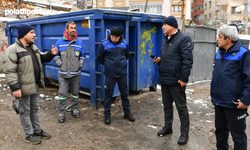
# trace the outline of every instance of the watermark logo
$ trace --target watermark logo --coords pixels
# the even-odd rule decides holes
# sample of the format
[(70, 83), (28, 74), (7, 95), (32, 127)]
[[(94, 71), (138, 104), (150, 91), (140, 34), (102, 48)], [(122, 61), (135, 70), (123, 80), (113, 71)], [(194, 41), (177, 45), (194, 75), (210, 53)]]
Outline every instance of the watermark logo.
[(12, 9), (10, 10), (5, 10), (5, 16), (12, 15), (21, 15), (19, 14), (23, 15), (27, 15), (27, 16), (31, 14), (35, 14), (48, 15), (53, 15), (58, 13), (56, 11), (48, 10), (37, 9), (37, 10), (21, 9), (20, 10), (16, 9)]

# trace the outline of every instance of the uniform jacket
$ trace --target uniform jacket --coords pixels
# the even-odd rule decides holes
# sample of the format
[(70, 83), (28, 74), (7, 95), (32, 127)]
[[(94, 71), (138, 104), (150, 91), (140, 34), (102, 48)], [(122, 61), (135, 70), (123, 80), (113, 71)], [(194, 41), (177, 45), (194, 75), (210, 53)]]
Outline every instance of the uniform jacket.
[(167, 35), (163, 38), (162, 42), (161, 51), (161, 60), (159, 63), (159, 80), (161, 84), (172, 85), (177, 84), (179, 79), (180, 80), (184, 82), (188, 82), (188, 78), (190, 74), (190, 70), (192, 69), (193, 57), (192, 52), (193, 48), (193, 44), (191, 38), (187, 35), (178, 30), (178, 32), (177, 33), (172, 35), (169, 40)]
[[(22, 95), (28, 95), (37, 94), (38, 92), (38, 88), (37, 88), (35, 79), (33, 63), (30, 53), (29, 53), (24, 45), (16, 38), (16, 42), (8, 47), (5, 53), (4, 57), (3, 66), (3, 70), (6, 75), (7, 82), (11, 90), (14, 91), (21, 89), (22, 93)], [(42, 62), (47, 62), (51, 61), (54, 57), (54, 56), (51, 51), (44, 53), (40, 52), (36, 45), (32, 44), (31, 47), (33, 51), (34, 49), (39, 64), (40, 70), (40, 81), (39, 85), (43, 87), (44, 88), (45, 87), (44, 80), (44, 75), (42, 69)]]
[(66, 36), (61, 37), (56, 43), (55, 47), (59, 48), (58, 49), (58, 53), (54, 60), (57, 65), (59, 66), (59, 70), (58, 73), (60, 77), (66, 78), (70, 78), (74, 76), (77, 76), (81, 74), (81, 69), (85, 61), (85, 52), (83, 44), (81, 40), (77, 38), (76, 38), (71, 41), (70, 42)]
[(109, 39), (104, 40), (101, 44), (99, 48), (96, 60), (105, 66), (105, 73), (104, 71), (105, 76), (109, 77), (110, 78), (118, 78), (123, 75), (127, 73), (127, 60), (129, 57), (129, 46), (126, 40), (125, 40), (121, 37), (119, 42), (115, 44), (111, 42), (110, 37), (109, 35), (108, 38)]
[(239, 98), (243, 104), (250, 105), (250, 67), (249, 50), (238, 41), (234, 45), (229, 48), (227, 53), (225, 53), (225, 49), (221, 48), (218, 49), (215, 59), (215, 63), (211, 85), (211, 89), (210, 91), (213, 105), (216, 105), (229, 108), (236, 108), (237, 106), (231, 101), (237, 101)]

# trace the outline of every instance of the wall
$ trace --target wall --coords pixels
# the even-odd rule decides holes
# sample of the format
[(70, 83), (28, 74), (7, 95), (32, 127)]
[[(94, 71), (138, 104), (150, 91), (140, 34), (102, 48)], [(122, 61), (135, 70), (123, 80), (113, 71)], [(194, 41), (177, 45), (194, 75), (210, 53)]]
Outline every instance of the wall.
[(8, 40), (6, 36), (5, 37), (5, 32), (6, 22), (0, 22), (0, 73), (2, 73), (3, 59), (4, 53), (8, 46)]
[(187, 27), (186, 25), (185, 29), (185, 33), (190, 36), (192, 40), (194, 45), (193, 56), (193, 67), (191, 71), (191, 74), (189, 78), (189, 82), (193, 82), (205, 80), (208, 80), (212, 78), (212, 76), (213, 68), (212, 70), (216, 49), (216, 29), (214, 28), (210, 28), (202, 26)]

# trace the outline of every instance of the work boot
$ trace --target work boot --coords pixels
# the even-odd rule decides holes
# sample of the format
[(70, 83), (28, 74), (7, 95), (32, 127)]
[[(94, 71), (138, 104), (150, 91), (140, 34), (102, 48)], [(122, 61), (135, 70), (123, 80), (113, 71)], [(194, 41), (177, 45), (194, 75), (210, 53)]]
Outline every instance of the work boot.
[(43, 141), (37, 137), (33, 135), (30, 135), (26, 137), (25, 140), (25, 141), (30, 143), (34, 145), (35, 145), (39, 144)]
[(188, 134), (181, 134), (181, 135), (178, 141), (178, 144), (183, 145), (187, 143), (189, 136), (188, 138)]
[(76, 110), (72, 110), (71, 113), (71, 115), (76, 118), (79, 118), (80, 117), (79, 112), (79, 111), (75, 109)]
[(64, 113), (60, 113), (59, 116), (58, 122), (61, 123), (65, 122), (65, 114)]
[(111, 123), (110, 114), (109, 116), (105, 116), (105, 120), (104, 121), (106, 125), (109, 125)]
[(51, 136), (49, 133), (45, 132), (44, 132), (42, 129), (40, 133), (35, 133), (33, 134), (39, 138), (49, 139)]
[(132, 113), (125, 113), (124, 116), (124, 118), (130, 120), (128, 121), (134, 122), (135, 120), (135, 118), (130, 114)]
[(166, 126), (164, 126), (164, 128), (157, 133), (157, 135), (162, 137), (163, 136), (167, 135), (168, 134), (172, 134), (173, 131), (171, 130), (173, 129)]

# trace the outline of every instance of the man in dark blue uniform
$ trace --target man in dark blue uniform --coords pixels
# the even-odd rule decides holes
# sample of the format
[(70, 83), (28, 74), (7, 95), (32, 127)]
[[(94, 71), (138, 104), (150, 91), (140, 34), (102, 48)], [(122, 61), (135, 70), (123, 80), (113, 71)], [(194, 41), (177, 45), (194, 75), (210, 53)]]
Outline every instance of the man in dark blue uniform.
[(111, 101), (114, 89), (116, 82), (118, 83), (119, 89), (121, 96), (124, 113), (124, 118), (128, 119), (130, 121), (135, 121), (135, 118), (131, 115), (130, 110), (130, 105), (128, 97), (127, 80), (127, 60), (129, 57), (129, 46), (126, 40), (124, 40), (122, 34), (123, 34), (123, 30), (121, 28), (117, 27), (113, 27), (110, 34), (107, 39), (102, 42), (99, 48), (96, 60), (105, 66), (105, 85), (108, 90), (107, 91), (105, 95), (104, 104), (105, 113), (104, 111), (105, 119), (104, 121), (107, 125), (111, 123), (110, 114), (111, 116), (110, 108), (111, 110)]
[(215, 131), (217, 143), (217, 149), (229, 149), (228, 142), (228, 136), (230, 131), (233, 138), (235, 150), (247, 150), (247, 137), (245, 132), (246, 128), (246, 117), (248, 116), (247, 109), (250, 102), (250, 74), (249, 49), (242, 45), (242, 44), (238, 38), (238, 32), (235, 26), (223, 26), (219, 31), (217, 40), (219, 49), (216, 54), (213, 75), (211, 83), (211, 94), (212, 102), (215, 106), (215, 123), (216, 131)]

